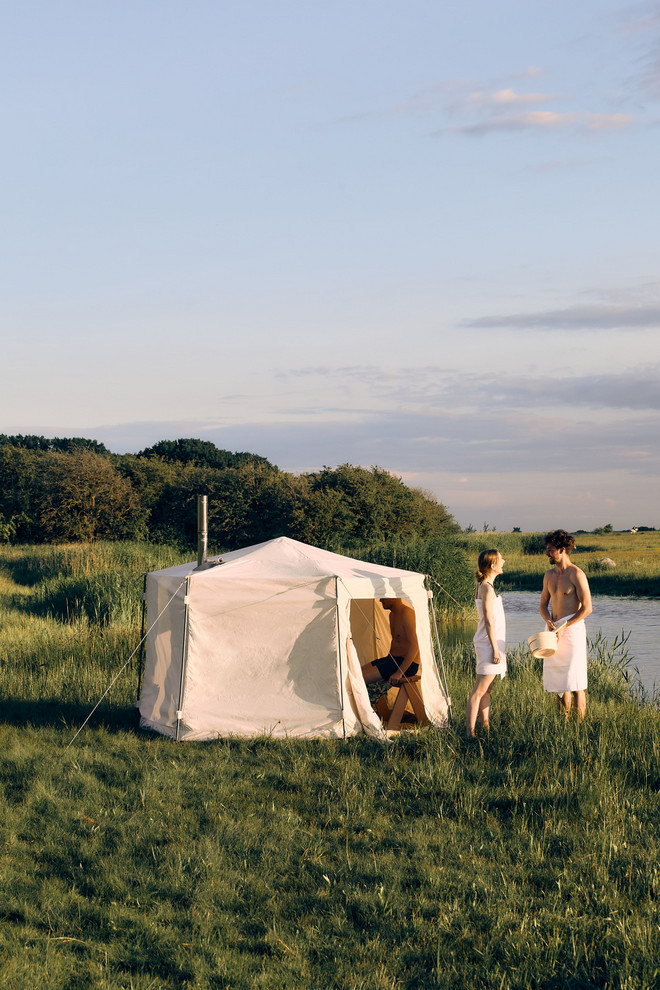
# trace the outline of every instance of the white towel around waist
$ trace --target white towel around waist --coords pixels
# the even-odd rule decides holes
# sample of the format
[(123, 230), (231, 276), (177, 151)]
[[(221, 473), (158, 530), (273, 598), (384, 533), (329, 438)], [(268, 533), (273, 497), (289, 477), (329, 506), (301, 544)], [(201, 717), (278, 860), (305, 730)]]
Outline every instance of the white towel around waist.
[[(586, 627), (582, 620), (564, 629), (558, 637), (558, 647), (553, 656), (543, 659), (543, 687), (546, 692), (559, 693), (587, 690), (587, 658)], [(554, 623), (558, 630), (571, 619), (575, 617), (576, 612)]]

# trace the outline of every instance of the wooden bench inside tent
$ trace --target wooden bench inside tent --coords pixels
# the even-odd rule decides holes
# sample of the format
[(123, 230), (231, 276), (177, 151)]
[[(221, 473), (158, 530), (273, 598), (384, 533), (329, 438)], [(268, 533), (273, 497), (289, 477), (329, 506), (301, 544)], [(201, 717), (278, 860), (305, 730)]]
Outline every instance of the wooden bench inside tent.
[(399, 685), (393, 686), (380, 698), (375, 707), (376, 712), (382, 720), (387, 730), (400, 730), (402, 726), (425, 725), (429, 724), (424, 707), (420, 688), (421, 675), (417, 674), (411, 677), (403, 678)]

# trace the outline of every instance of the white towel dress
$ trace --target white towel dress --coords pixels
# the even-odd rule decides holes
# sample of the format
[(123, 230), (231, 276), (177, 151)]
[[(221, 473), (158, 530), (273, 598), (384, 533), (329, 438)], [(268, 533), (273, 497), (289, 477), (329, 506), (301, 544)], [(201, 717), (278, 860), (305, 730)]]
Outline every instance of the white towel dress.
[(493, 651), (486, 627), (482, 600), (477, 598), (475, 602), (479, 620), (477, 630), (473, 639), (477, 660), (477, 666), (476, 671), (477, 675), (498, 675), (503, 678), (507, 670), (507, 664), (505, 654), (505, 641), (506, 625), (502, 597), (497, 595), (494, 600), (493, 616), (495, 629), (495, 634), (502, 660), (497, 664), (493, 662)]

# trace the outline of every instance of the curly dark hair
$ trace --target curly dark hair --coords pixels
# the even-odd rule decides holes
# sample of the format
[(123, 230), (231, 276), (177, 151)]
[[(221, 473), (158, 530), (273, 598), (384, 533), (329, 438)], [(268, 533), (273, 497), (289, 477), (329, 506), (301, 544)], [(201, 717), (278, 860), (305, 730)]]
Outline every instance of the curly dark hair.
[(546, 546), (550, 544), (559, 550), (565, 550), (569, 556), (576, 546), (574, 537), (564, 530), (560, 529), (545, 534), (544, 541)]

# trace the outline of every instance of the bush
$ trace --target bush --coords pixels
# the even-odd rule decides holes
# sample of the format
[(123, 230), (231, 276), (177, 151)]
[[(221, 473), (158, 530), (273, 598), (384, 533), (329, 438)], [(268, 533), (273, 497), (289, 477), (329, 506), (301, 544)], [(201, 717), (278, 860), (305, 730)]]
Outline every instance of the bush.
[(63, 540), (90, 540), (98, 538), (122, 539), (140, 536), (139, 504), (136, 494), (128, 480), (122, 477), (105, 456), (89, 451), (80, 451), (73, 453), (48, 453), (43, 456), (42, 469), (34, 491), (34, 512), (39, 530), (37, 538), (48, 541)]
[(527, 534), (522, 537), (522, 550), (525, 555), (535, 555), (545, 553), (545, 546), (544, 535), (539, 533)]

